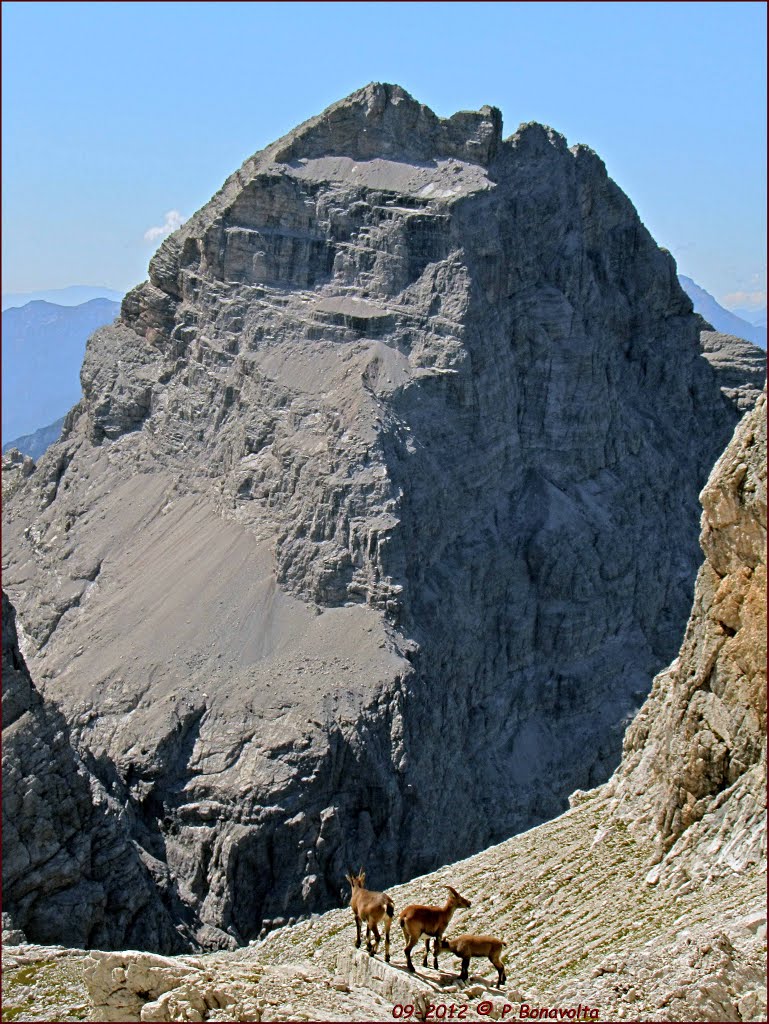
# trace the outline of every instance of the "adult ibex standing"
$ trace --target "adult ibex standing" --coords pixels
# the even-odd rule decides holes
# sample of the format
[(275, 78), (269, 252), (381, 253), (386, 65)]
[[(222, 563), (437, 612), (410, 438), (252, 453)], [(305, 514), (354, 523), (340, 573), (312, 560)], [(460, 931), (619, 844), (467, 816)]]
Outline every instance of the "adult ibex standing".
[[(354, 915), (357, 934), (355, 945), (358, 949), (361, 944), (361, 921), (366, 923), (366, 947), (370, 956), (374, 956), (378, 948), (380, 937), (377, 925), (383, 920), (385, 939), (385, 961), (390, 962), (390, 930), (394, 914), (394, 903), (387, 893), (371, 891), (364, 888), (365, 870), (361, 867), (356, 877), (349, 870), (346, 877), (351, 886), (351, 894), (350, 905)], [(369, 941), (372, 932), (374, 941)]]
[(471, 907), (471, 902), (461, 895), (451, 886), (446, 886), (450, 894), (446, 904), (442, 907), (421, 905), (408, 905), (399, 916), (399, 921), (406, 943), (405, 954), (409, 971), (415, 972), (411, 959), (411, 950), (423, 934), (425, 938), (425, 952), (423, 962), (424, 967), (428, 966), (429, 943), (430, 937), (434, 937), (433, 956), (435, 969), (439, 970), (438, 957), (440, 942), (456, 908)]

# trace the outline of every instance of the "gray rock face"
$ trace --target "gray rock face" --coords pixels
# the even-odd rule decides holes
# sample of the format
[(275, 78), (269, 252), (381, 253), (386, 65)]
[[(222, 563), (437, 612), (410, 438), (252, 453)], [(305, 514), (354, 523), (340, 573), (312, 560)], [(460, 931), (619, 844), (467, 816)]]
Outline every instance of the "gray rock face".
[(608, 787), (618, 800), (619, 810), (638, 829), (654, 835), (659, 863), (649, 880), (690, 887), (766, 864), (766, 405), (764, 392), (755, 408), (744, 417), (726, 451), (717, 463), (701, 496), (703, 507), (701, 543), (706, 556), (697, 578), (694, 604), (679, 658), (655, 679), (651, 695), (626, 735), (623, 765)]
[(19, 488), (25, 479), (31, 475), (35, 468), (35, 463), (33, 458), (16, 448), (11, 448), (2, 455), (2, 493), (5, 500), (9, 499)]
[(188, 928), (186, 939), (171, 896), (173, 884), (161, 863), (154, 865), (158, 883), (168, 891), (165, 903), (147, 865), (128, 838), (124, 820), (127, 812), (96, 780), (71, 747), (64, 717), (41, 697), (32, 682), (17, 643), (14, 611), (4, 592), (2, 598), (3, 744), (3, 940), (13, 944), (26, 941), (112, 948), (116, 946), (157, 947), (179, 952), (188, 946), (192, 934)]
[(679, 647), (697, 565), (697, 494), (739, 417), (699, 347), (698, 324), (668, 254), (658, 248), (594, 152), (534, 123), (502, 140), (500, 113), (491, 107), (442, 121), (396, 86), (373, 84), (350, 96), (246, 162), (207, 205), (159, 248), (147, 281), (125, 297), (120, 320), (91, 336), (82, 372), (83, 400), (70, 414), (63, 434), (5, 509), (5, 580), (23, 619), (36, 679), (65, 710), (76, 744), (115, 768), (138, 810), (142, 839), (179, 879), (180, 898), (207, 923), (201, 940), (246, 939), (296, 913), (321, 909), (338, 900), (347, 862), (366, 863), (376, 888), (464, 855), (563, 810), (568, 792), (603, 781), (619, 761), (622, 731), (645, 697), (649, 680)]

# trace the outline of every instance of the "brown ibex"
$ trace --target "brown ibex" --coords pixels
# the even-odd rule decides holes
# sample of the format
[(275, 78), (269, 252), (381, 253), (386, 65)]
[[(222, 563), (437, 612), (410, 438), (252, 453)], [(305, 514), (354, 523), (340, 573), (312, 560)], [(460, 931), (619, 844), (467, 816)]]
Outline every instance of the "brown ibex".
[(437, 957), (441, 940), (456, 908), (469, 908), (472, 903), (450, 886), (446, 886), (450, 895), (444, 907), (420, 905), (408, 905), (399, 916), (399, 921), (406, 943), (405, 954), (409, 971), (415, 972), (411, 959), (411, 951), (423, 934), (425, 938), (425, 952), (423, 962), (424, 967), (428, 966), (429, 945), (430, 937), (434, 937), (433, 956), (435, 970), (439, 969)]
[[(354, 915), (357, 934), (355, 945), (358, 949), (361, 944), (361, 921), (366, 923), (366, 947), (370, 956), (374, 956), (378, 948), (380, 936), (377, 926), (383, 920), (385, 939), (385, 961), (390, 962), (390, 930), (394, 913), (394, 903), (387, 893), (371, 891), (364, 888), (365, 870), (361, 867), (356, 877), (349, 870), (346, 877), (351, 887), (350, 905)], [(374, 942), (369, 941), (372, 932)]]
[(464, 981), (468, 981), (468, 970), (470, 958), (475, 957), (487, 957), (496, 968), (498, 973), (498, 987), (506, 983), (506, 972), (500, 958), (501, 951), (507, 945), (503, 940), (487, 935), (463, 934), (451, 939), (441, 938), (439, 952), (449, 951), (462, 960), (460, 979)]

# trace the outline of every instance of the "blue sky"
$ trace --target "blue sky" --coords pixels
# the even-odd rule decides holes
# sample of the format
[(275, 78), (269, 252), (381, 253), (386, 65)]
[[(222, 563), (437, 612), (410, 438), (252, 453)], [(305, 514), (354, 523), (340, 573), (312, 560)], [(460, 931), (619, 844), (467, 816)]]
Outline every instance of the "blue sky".
[(729, 305), (762, 304), (766, 288), (766, 7), (764, 3), (75, 3), (5, 2), (3, 8), (3, 291), (24, 291), (94, 283), (124, 290), (141, 280), (170, 210), (185, 218), (201, 207), (248, 155), (372, 79), (398, 83), (442, 116), (488, 103), (501, 107), (507, 136), (523, 121), (538, 120), (596, 149), (659, 243), (674, 252), (681, 270)]

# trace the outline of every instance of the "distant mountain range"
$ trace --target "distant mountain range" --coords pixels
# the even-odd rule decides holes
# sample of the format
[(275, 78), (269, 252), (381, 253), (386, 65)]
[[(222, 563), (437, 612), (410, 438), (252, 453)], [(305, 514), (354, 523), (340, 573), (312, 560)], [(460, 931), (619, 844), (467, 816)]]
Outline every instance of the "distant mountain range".
[[(683, 275), (678, 275), (681, 285), (692, 300), (695, 311), (705, 318), (717, 331), (743, 338), (767, 349), (766, 311), (754, 311), (754, 315), (759, 322), (751, 322), (721, 306), (714, 297), (690, 278)], [(763, 326), (759, 321), (763, 315)]]
[(63, 288), (20, 293), (3, 293), (2, 298), (2, 311), (10, 308), (23, 306), (33, 301), (43, 301), (63, 306), (77, 306), (96, 298), (108, 299), (114, 302), (120, 302), (124, 293), (100, 286), (90, 286), (76, 285)]
[(81, 393), (79, 376), (87, 338), (98, 327), (112, 322), (119, 312), (119, 303), (105, 298), (95, 298), (76, 306), (61, 305), (39, 300), (32, 301), (21, 307), (8, 308), (2, 312), (3, 358), (2, 393), (2, 442), (32, 434), (63, 415), (79, 400)]
[(65, 417), (61, 416), (53, 423), (34, 432), (14, 439), (2, 445), (2, 453), (5, 454), (9, 450), (14, 448), (37, 461), (52, 444), (60, 438)]

